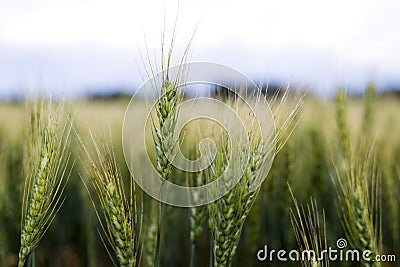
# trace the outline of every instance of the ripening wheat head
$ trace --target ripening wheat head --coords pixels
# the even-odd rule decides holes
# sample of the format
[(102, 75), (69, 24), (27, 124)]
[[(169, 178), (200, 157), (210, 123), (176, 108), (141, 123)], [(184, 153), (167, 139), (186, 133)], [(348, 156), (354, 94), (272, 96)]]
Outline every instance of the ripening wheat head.
[[(352, 248), (360, 251), (371, 250), (373, 257), (379, 253), (381, 244), (380, 211), (379, 181), (374, 163), (371, 163), (372, 152), (371, 151), (365, 156), (361, 153), (357, 153), (350, 158), (348, 166), (345, 170), (336, 168), (336, 176), (334, 180), (336, 188), (338, 192), (339, 212), (341, 216), (344, 230), (347, 238)], [(381, 266), (379, 262), (364, 262), (364, 266)]]
[(325, 222), (325, 213), (323, 213), (323, 221), (321, 222), (320, 220), (317, 201), (311, 197), (310, 204), (307, 204), (307, 209), (298, 205), (297, 201), (289, 187), (290, 192), (294, 203), (294, 209), (290, 208), (290, 218), (301, 253), (304, 251), (315, 251), (314, 259), (302, 258), (302, 266), (307, 267), (329, 267), (329, 260), (327, 256), (322, 253), (323, 250), (327, 250), (326, 227)]
[[(97, 142), (93, 136), (92, 137), (94, 148), (94, 157), (81, 141), (81, 145), (86, 155), (88, 162), (87, 171), (98, 198), (101, 207), (97, 208), (93, 199), (92, 201), (106, 240), (111, 246), (117, 259), (118, 266), (134, 267), (139, 265), (141, 253), (141, 236), (142, 216), (143, 212), (141, 199), (135, 191), (133, 178), (130, 176), (130, 191), (128, 196), (126, 195), (122, 176), (117, 163), (113, 149), (109, 147), (105, 141)], [(103, 242), (106, 247), (104, 238), (102, 237)]]
[(25, 181), (21, 223), (21, 245), (19, 253), (19, 262), (18, 266), (23, 266), (29, 254), (33, 252), (48, 228), (61, 204), (60, 199), (65, 186), (66, 177), (68, 177), (67, 168), (69, 159), (68, 144), (70, 129), (70, 124), (64, 117), (64, 110), (61, 104), (55, 105), (49, 100), (42, 100), (36, 102), (31, 109), (27, 148), (25, 162), (25, 173), (26, 177)]
[[(248, 134), (250, 148), (247, 150), (243, 149), (241, 157), (247, 158), (247, 163), (241, 171), (241, 173), (230, 173), (226, 176), (241, 176), (239, 182), (226, 194), (221, 198), (214, 202), (208, 205), (209, 217), (209, 226), (213, 236), (213, 246), (214, 266), (230, 266), (235, 255), (244, 224), (257, 197), (260, 189), (258, 182), (262, 180), (266, 174), (262, 168), (266, 161), (270, 153), (278, 153), (285, 144), (292, 132), (296, 121), (295, 119), (301, 105), (303, 96), (300, 98), (287, 114), (284, 108), (288, 95), (287, 91), (280, 100), (276, 97), (271, 100), (272, 112), (276, 120), (277, 126), (276, 134), (273, 140), (262, 138), (260, 132), (256, 130), (257, 123), (252, 116), (242, 116), (249, 130)], [(224, 170), (228, 161), (227, 153), (229, 148), (222, 138), (220, 147), (217, 151), (216, 159), (212, 166), (212, 172), (210, 175), (215, 180)], [(260, 106), (264, 97), (261, 94), (248, 101), (255, 101), (258, 108), (268, 108)], [(247, 114), (246, 109), (236, 104), (238, 114), (242, 113)], [(277, 147), (271, 145), (269, 142), (277, 142)]]

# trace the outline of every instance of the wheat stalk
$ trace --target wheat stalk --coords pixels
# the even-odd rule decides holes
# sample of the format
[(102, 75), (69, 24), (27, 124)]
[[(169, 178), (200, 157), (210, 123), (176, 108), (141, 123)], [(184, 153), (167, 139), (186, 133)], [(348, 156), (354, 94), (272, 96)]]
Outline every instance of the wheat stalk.
[[(108, 146), (103, 140), (100, 147), (92, 134), (95, 157), (93, 157), (80, 138), (81, 145), (86, 155), (89, 164), (87, 171), (100, 203), (101, 209), (97, 209), (93, 199), (92, 200), (98, 218), (106, 240), (111, 246), (117, 258), (118, 266), (130, 267), (139, 266), (141, 251), (141, 234), (143, 207), (137, 198), (132, 177), (130, 177), (130, 190), (129, 199), (126, 195), (122, 176), (117, 163), (113, 149)], [(100, 210), (104, 217), (104, 221), (101, 219)], [(103, 236), (102, 240), (107, 249)]]
[(325, 221), (325, 214), (323, 211), (323, 217), (322, 226), (320, 221), (317, 202), (315, 199), (311, 198), (309, 205), (308, 203), (306, 211), (303, 206), (299, 206), (297, 201), (290, 187), (289, 188), (294, 204), (294, 209), (290, 208), (290, 219), (295, 233), (296, 239), (301, 251), (301, 253), (306, 250), (309, 251), (314, 251), (316, 259), (302, 259), (302, 266), (307, 267), (320, 267), (329, 266), (329, 260), (327, 256), (320, 260), (321, 255), (323, 250), (327, 250), (326, 228)]
[[(156, 245), (157, 241), (157, 223), (150, 219), (149, 217), (149, 221), (146, 230), (145, 238), (146, 240), (144, 248), (145, 252), (144, 258), (145, 262), (148, 267), (154, 266), (155, 252)], [(157, 213), (155, 213), (154, 216), (157, 216)]]
[(375, 104), (375, 97), (376, 99), (375, 91), (375, 87), (374, 83), (370, 82), (368, 85), (364, 98), (364, 105), (365, 107), (363, 120), (363, 124), (362, 126), (363, 132), (367, 137), (370, 135), (372, 128), (373, 116)]
[[(360, 143), (364, 148), (361, 147), (357, 149), (351, 150), (346, 119), (347, 117), (345, 96), (342, 90), (339, 90), (336, 97), (337, 121), (338, 126), (340, 147), (343, 165), (339, 168), (335, 166), (336, 174), (333, 181), (338, 194), (339, 207), (338, 211), (341, 215), (343, 227), (350, 244), (355, 249), (361, 251), (370, 250), (373, 257), (379, 254), (381, 241), (381, 224), (379, 186), (375, 163), (371, 160), (373, 157), (373, 143), (368, 143), (368, 140)], [(379, 262), (364, 262), (364, 266), (381, 266)]]
[(398, 183), (396, 180), (396, 175), (394, 165), (395, 167), (395, 160), (393, 155), (390, 151), (383, 148), (380, 153), (384, 152), (386, 156), (379, 159), (379, 165), (382, 177), (382, 191), (385, 192), (382, 197), (382, 200), (385, 206), (385, 212), (387, 219), (388, 223), (388, 227), (391, 232), (391, 237), (393, 241), (395, 247), (400, 247), (400, 221), (399, 206), (400, 202), (398, 202), (397, 195), (399, 188), (397, 187)]
[(336, 96), (336, 119), (338, 128), (339, 142), (340, 150), (343, 158), (348, 159), (350, 156), (350, 146), (349, 135), (347, 125), (347, 117), (346, 100), (346, 96), (343, 90), (339, 89)]
[[(144, 256), (143, 257), (145, 266), (150, 267), (155, 265), (154, 261), (155, 259), (155, 254), (157, 239), (157, 222), (158, 202), (154, 199), (148, 196), (143, 199), (144, 201), (144, 210), (146, 210), (146, 215), (143, 219), (144, 225), (143, 229), (144, 233), (144, 239), (145, 241), (143, 245)], [(143, 175), (146, 176), (146, 174)]]
[[(261, 168), (270, 152), (270, 146), (262, 140), (258, 132), (254, 131), (254, 119), (248, 118), (248, 123), (251, 130), (249, 134), (250, 147), (248, 161), (243, 171), (243, 175), (239, 182), (230, 191), (217, 201), (208, 205), (209, 215), (209, 226), (213, 236), (213, 248), (214, 266), (230, 266), (235, 255), (243, 227), (243, 226), (256, 199), (260, 190), (260, 186), (254, 189), (253, 184), (260, 179), (260, 175), (263, 175)], [(285, 103), (288, 96), (286, 92), (278, 104), (273, 101), (274, 107), (273, 112), (275, 118), (279, 118), (278, 127), (275, 141), (279, 142), (275, 153), (277, 153), (282, 149), (292, 132), (296, 124), (296, 116), (302, 102), (302, 97), (298, 100), (296, 104), (286, 117), (282, 116)], [(221, 140), (220, 148), (217, 152), (216, 160), (213, 166), (213, 170), (212, 177), (215, 179), (221, 175), (227, 164), (227, 145), (225, 140)], [(261, 95), (258, 95), (255, 101), (260, 101)], [(241, 175), (237, 173), (232, 173), (227, 176)], [(231, 182), (230, 179), (227, 183)]]
[[(379, 245), (381, 241), (379, 238), (381, 235), (379, 228), (379, 222), (380, 220), (378, 206), (379, 208), (379, 198), (374, 194), (378, 194), (378, 184), (376, 178), (375, 170), (371, 171), (367, 164), (363, 162), (358, 162), (355, 164), (350, 164), (350, 170), (344, 174), (337, 168), (335, 184), (339, 194), (340, 214), (342, 214), (343, 226), (347, 237), (352, 247), (361, 251), (369, 250), (373, 253), (371, 257), (378, 255), (380, 250)], [(380, 266), (380, 262), (364, 262), (365, 266)], [(369, 163), (367, 158), (365, 162)], [(372, 192), (368, 189), (371, 188)]]
[(19, 261), (18, 266), (23, 267), (27, 258), (36, 248), (41, 239), (50, 225), (62, 203), (60, 199), (65, 186), (65, 179), (70, 174), (66, 173), (69, 159), (68, 145), (68, 141), (70, 129), (68, 122), (63, 123), (63, 105), (53, 106), (50, 100), (41, 100), (34, 105), (31, 113), (29, 134), (28, 138), (27, 155), (25, 162), (26, 177), (25, 181), (21, 223), (21, 244), (19, 252)]
[[(194, 244), (200, 235), (202, 233), (204, 224), (207, 214), (207, 206), (200, 206), (198, 207), (190, 208), (189, 210), (190, 222), (190, 239), (192, 243), (193, 244)], [(195, 179), (194, 185), (192, 186), (200, 186), (205, 184), (206, 180), (205, 173), (199, 173)]]
[[(236, 225), (234, 218), (235, 217), (236, 201), (234, 191), (230, 191), (221, 198), (214, 202), (208, 205), (209, 221), (209, 227), (213, 237), (212, 241), (213, 261), (213, 266), (228, 266), (231, 258), (231, 252), (233, 248), (232, 236)], [(225, 170), (227, 164), (226, 143), (220, 141), (214, 162), (211, 177), (214, 179), (220, 177)]]
[[(207, 215), (207, 205), (202, 206), (190, 208), (189, 209), (190, 231), (190, 240), (192, 244), (191, 246), (190, 267), (194, 267), (194, 262), (196, 246), (196, 241), (203, 231), (204, 225)], [(195, 176), (192, 186), (200, 186), (205, 184), (207, 179), (205, 172), (200, 172)]]
[[(155, 89), (159, 96), (157, 106), (157, 119), (153, 121), (153, 139), (155, 147), (156, 157), (156, 168), (162, 179), (160, 186), (160, 198), (161, 196), (164, 182), (169, 179), (173, 168), (172, 162), (175, 156), (174, 148), (178, 141), (177, 137), (174, 135), (176, 123), (178, 115), (178, 106), (183, 94), (182, 89), (182, 85), (185, 74), (185, 68), (179, 67), (175, 77), (170, 77), (170, 70), (175, 39), (175, 27), (167, 54), (165, 54), (165, 29), (163, 33), (161, 43), (161, 84), (152, 84), (157, 88)], [(163, 205), (160, 201), (158, 205), (157, 229), (155, 255), (154, 265), (157, 267), (159, 266), (161, 239), (162, 209)], [(192, 39), (191, 39), (183, 54), (179, 63), (183, 66), (187, 59)], [(154, 77), (154, 71), (150, 63), (150, 69)]]
[[(370, 163), (373, 153), (372, 148), (366, 151), (360, 149), (352, 151), (350, 145), (348, 138), (348, 131), (346, 123), (347, 114), (345, 108), (345, 99), (343, 91), (338, 91), (336, 104), (337, 108), (337, 121), (339, 132), (339, 136), (340, 148), (344, 165), (340, 169), (335, 166), (336, 172), (336, 176), (334, 180), (335, 187), (338, 192), (339, 208), (339, 213), (342, 214), (342, 223), (347, 237), (352, 247), (360, 251), (371, 250), (373, 257), (379, 253), (380, 236), (379, 223), (380, 219), (379, 214), (379, 197), (377, 197), (379, 186), (376, 174), (375, 165)], [(365, 266), (380, 266), (380, 262), (364, 262)], [(368, 147), (368, 142), (360, 143)]]
[[(251, 189), (252, 184), (257, 177), (258, 172), (265, 161), (266, 154), (264, 148), (264, 144), (258, 139), (254, 144), (249, 158), (250, 162), (247, 164), (243, 177), (235, 187), (220, 199), (208, 205), (209, 209), (209, 223), (210, 229), (213, 235), (213, 244), (214, 266), (230, 266), (233, 258), (235, 256), (237, 247), (244, 223), (259, 192), (259, 188), (253, 191)], [(221, 175), (225, 168), (227, 163), (226, 150), (226, 145), (221, 145), (215, 160), (213, 177), (217, 178)], [(227, 174), (230, 175), (239, 175), (237, 174)]]

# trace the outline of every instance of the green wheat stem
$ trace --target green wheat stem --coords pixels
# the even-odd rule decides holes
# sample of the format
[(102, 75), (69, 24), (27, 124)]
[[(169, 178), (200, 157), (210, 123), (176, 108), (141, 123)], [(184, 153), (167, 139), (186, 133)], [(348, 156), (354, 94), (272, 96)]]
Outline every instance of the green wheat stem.
[(191, 246), (190, 258), (190, 262), (189, 267), (194, 267), (195, 255), (196, 248), (196, 244), (194, 243), (192, 243)]
[[(163, 203), (160, 201), (158, 201), (158, 210), (157, 225), (156, 244), (155, 251), (155, 255), (154, 266), (157, 267), (159, 266), (160, 256), (160, 247), (161, 239), (162, 219), (162, 207)], [(161, 200), (162, 194), (162, 190), (164, 182), (164, 180), (163, 179), (160, 183), (160, 192), (159, 196)]]
[(145, 261), (145, 266), (149, 267), (154, 266), (155, 251), (157, 235), (157, 229), (158, 219), (154, 220), (156, 217), (158, 213), (158, 202), (156, 202), (152, 199), (148, 199), (149, 201), (149, 215), (147, 218), (147, 223), (145, 239), (147, 241), (144, 243), (145, 255), (144, 259)]
[(210, 246), (209, 253), (209, 267), (213, 267), (213, 257), (214, 259), (213, 254), (213, 237), (214, 236), (210, 235), (210, 241), (209, 248)]
[(36, 265), (36, 253), (37, 252), (33, 251), (30, 257), (31, 265), (31, 267), (35, 267)]

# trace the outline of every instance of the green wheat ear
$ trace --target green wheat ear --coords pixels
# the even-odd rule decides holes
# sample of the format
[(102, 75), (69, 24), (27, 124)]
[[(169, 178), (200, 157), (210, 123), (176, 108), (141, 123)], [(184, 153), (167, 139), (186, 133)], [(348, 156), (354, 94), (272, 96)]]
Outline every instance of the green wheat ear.
[[(269, 145), (262, 140), (258, 132), (253, 131), (254, 121), (249, 117), (247, 122), (250, 127), (249, 137), (250, 145), (248, 161), (243, 170), (243, 175), (238, 183), (226, 194), (221, 198), (214, 202), (208, 205), (209, 217), (209, 227), (213, 237), (213, 241), (212, 245), (214, 261), (214, 266), (231, 266), (234, 257), (236, 253), (243, 227), (251, 209), (257, 198), (260, 188), (253, 189), (253, 185), (263, 174), (261, 169), (269, 153), (268, 149)], [(296, 125), (296, 117), (302, 102), (302, 96), (290, 110), (287, 115), (284, 110), (288, 95), (287, 90), (280, 101), (277, 101), (277, 96), (270, 101), (274, 116), (277, 120), (277, 126), (276, 139), (277, 145), (275, 153), (277, 153), (283, 148)], [(218, 178), (224, 171), (228, 163), (227, 154), (228, 149), (226, 140), (222, 139), (220, 143), (210, 176), (214, 179)], [(227, 173), (228, 177), (239, 175), (239, 173)]]
[[(117, 259), (118, 266), (131, 267), (139, 266), (141, 254), (141, 235), (143, 212), (143, 204), (141, 197), (137, 198), (138, 193), (135, 188), (133, 177), (130, 177), (130, 192), (128, 196), (125, 191), (123, 180), (113, 149), (109, 147), (105, 141), (97, 142), (92, 134), (92, 140), (94, 147), (94, 157), (80, 140), (81, 145), (88, 161), (87, 171), (100, 203), (100, 208), (97, 208), (93, 199), (92, 200), (98, 218), (105, 238), (101, 235), (102, 240), (114, 264), (117, 265), (107, 248), (106, 241), (110, 244), (113, 251)], [(89, 195), (91, 191), (87, 190)]]
[(19, 252), (19, 261), (18, 266), (23, 267), (28, 256), (36, 249), (41, 239), (50, 225), (62, 203), (61, 198), (68, 177), (67, 168), (70, 156), (68, 151), (69, 145), (70, 124), (65, 118), (63, 113), (64, 111), (62, 104), (55, 105), (49, 100), (40, 99), (34, 104), (31, 109), (27, 149), (27, 156), (25, 159), (25, 169), (26, 177), (25, 181), (21, 221), (21, 246)]
[[(181, 85), (184, 81), (186, 69), (182, 65), (187, 62), (193, 38), (192, 36), (179, 62), (180, 66), (175, 77), (170, 77), (170, 70), (175, 40), (175, 27), (174, 29), (168, 52), (165, 52), (165, 28), (162, 35), (161, 46), (161, 80), (160, 84), (153, 84), (155, 91), (159, 97), (156, 110), (156, 118), (152, 118), (153, 122), (152, 128), (153, 132), (153, 142), (155, 146), (156, 162), (155, 161), (156, 168), (162, 179), (160, 186), (160, 192), (162, 192), (164, 182), (169, 179), (173, 168), (172, 163), (175, 155), (174, 149), (179, 139), (174, 135), (178, 114), (178, 107), (179, 103), (182, 99), (183, 94)], [(158, 210), (156, 243), (154, 265), (158, 267), (160, 263), (160, 253), (162, 225), (163, 204), (159, 201)], [(150, 73), (154, 76), (154, 69), (150, 64)], [(148, 59), (149, 63), (152, 60)]]
[(343, 158), (348, 159), (350, 156), (350, 143), (347, 122), (347, 118), (346, 97), (345, 92), (341, 89), (340, 88), (337, 92), (336, 99), (336, 117), (338, 129), (339, 139), (340, 150)]
[[(334, 181), (338, 193), (339, 207), (338, 211), (341, 215), (343, 227), (347, 238), (352, 248), (361, 251), (370, 250), (372, 253), (372, 257), (378, 255), (381, 250), (382, 239), (380, 200), (379, 188), (380, 188), (375, 166), (371, 166), (370, 153), (364, 156), (361, 152), (350, 159), (349, 166), (349, 170), (345, 171), (337, 169)], [(362, 262), (366, 266), (381, 266), (380, 262)]]
[[(352, 149), (348, 136), (346, 103), (344, 93), (340, 90), (336, 96), (337, 121), (339, 132), (339, 138), (342, 161), (346, 164), (341, 167), (335, 166), (336, 176), (333, 180), (336, 189), (338, 193), (338, 199), (339, 205), (338, 212), (341, 217), (344, 230), (347, 238), (352, 248), (361, 251), (370, 250), (373, 256), (378, 255), (381, 249), (382, 239), (382, 233), (380, 201), (380, 185), (376, 169), (376, 165), (374, 160), (373, 143), (366, 139), (360, 143), (362, 146)], [(366, 266), (381, 266), (380, 262), (362, 262)], [(370, 115), (366, 114), (364, 119), (368, 121)], [(374, 93), (371, 88), (369, 94)], [(367, 107), (366, 113), (369, 112)]]
[(364, 98), (364, 106), (365, 106), (364, 110), (363, 125), (362, 124), (363, 133), (369, 136), (371, 132), (372, 128), (374, 110), (376, 99), (376, 97), (375, 86), (373, 82), (369, 82)]
[[(321, 257), (323, 250), (327, 250), (326, 226), (325, 223), (325, 213), (323, 212), (322, 223), (319, 216), (317, 201), (311, 197), (310, 204), (307, 204), (307, 210), (303, 206), (299, 206), (297, 201), (289, 185), (289, 189), (294, 203), (294, 209), (290, 208), (290, 217), (292, 225), (296, 238), (301, 253), (306, 250), (310, 251), (311, 250), (315, 252), (318, 259)], [(326, 255), (322, 261), (302, 259), (302, 266), (307, 267), (329, 267), (329, 260)]]

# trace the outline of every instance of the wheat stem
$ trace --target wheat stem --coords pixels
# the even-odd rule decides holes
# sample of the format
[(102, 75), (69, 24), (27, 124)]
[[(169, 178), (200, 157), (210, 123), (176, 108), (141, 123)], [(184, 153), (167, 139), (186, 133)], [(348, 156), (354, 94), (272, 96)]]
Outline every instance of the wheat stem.
[(194, 267), (195, 255), (196, 245), (197, 244), (193, 243), (191, 245), (190, 261), (189, 267)]
[[(161, 233), (162, 221), (162, 205), (163, 205), (161, 201), (159, 201), (158, 204), (158, 210), (157, 225), (156, 244), (155, 251), (155, 255), (154, 266), (157, 267), (159, 266), (160, 254)], [(160, 186), (160, 193), (159, 197), (161, 197), (164, 180), (162, 180)]]

